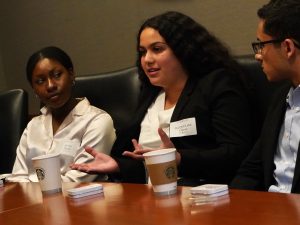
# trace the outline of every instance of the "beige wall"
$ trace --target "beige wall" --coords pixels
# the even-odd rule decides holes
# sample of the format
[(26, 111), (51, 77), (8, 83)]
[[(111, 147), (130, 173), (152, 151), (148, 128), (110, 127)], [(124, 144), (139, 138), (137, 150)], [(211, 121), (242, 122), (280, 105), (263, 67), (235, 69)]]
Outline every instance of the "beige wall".
[(6, 82), (6, 77), (4, 75), (3, 65), (2, 60), (1, 51), (0, 54), (0, 90), (4, 90), (7, 89), (8, 86)]
[(72, 56), (77, 74), (86, 74), (110, 71), (132, 66), (135, 60), (135, 36), (140, 24), (146, 18), (168, 10), (176, 10), (187, 14), (205, 26), (228, 45), (234, 54), (248, 54), (252, 53), (250, 42), (255, 39), (255, 33), (257, 20), (256, 13), (257, 8), (267, 1), (263, 0), (232, 0), (228, 1), (222, 0), (83, 0), (54, 0), (50, 1), (30, 0), (1, 1), (0, 14), (0, 26), (2, 31), (0, 37), (0, 74), (0, 88), (26, 88), (30, 94), (30, 113), (38, 113), (38, 102), (33, 96), (25, 78), (25, 64), (30, 54), (42, 47), (50, 45), (56, 45), (67, 51)]

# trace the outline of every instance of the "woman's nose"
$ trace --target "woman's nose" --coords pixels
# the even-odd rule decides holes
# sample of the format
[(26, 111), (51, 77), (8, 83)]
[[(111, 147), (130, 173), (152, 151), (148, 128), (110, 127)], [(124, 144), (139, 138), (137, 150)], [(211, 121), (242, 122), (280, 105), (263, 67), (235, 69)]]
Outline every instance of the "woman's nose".
[(47, 89), (49, 90), (53, 90), (51, 89), (56, 88), (56, 84), (50, 77), (47, 82)]
[(149, 52), (147, 52), (144, 57), (145, 62), (148, 63), (152, 63), (154, 60), (152, 54)]

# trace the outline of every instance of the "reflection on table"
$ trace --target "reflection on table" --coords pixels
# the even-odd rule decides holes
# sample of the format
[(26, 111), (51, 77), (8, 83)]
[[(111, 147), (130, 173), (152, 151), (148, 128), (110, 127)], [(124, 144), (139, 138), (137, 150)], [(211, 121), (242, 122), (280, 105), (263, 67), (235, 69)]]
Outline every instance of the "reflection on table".
[(63, 193), (44, 196), (41, 193), (38, 183), (7, 183), (0, 191), (0, 224), (7, 225), (31, 225), (84, 224), (88, 225), (99, 224), (107, 225), (112, 224), (157, 224), (170, 224), (174, 225), (201, 224), (223, 224), (227, 225), (244, 224), (277, 224), (279, 225), (300, 224), (300, 195), (290, 194), (268, 193), (250, 191), (230, 190), (229, 195), (224, 196), (214, 199), (191, 199), (189, 191), (190, 187), (179, 187), (177, 194), (172, 196), (158, 197), (154, 195), (150, 185), (132, 184), (103, 183), (104, 189), (104, 194), (102, 194), (75, 199), (68, 197), (66, 191), (67, 189), (86, 184), (68, 183), (63, 183)]

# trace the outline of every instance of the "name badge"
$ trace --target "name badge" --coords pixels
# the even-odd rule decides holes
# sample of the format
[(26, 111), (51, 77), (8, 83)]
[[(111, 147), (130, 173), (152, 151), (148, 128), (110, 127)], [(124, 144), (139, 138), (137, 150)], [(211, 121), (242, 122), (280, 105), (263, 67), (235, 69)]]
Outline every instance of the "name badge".
[(59, 147), (60, 153), (63, 154), (67, 155), (72, 156), (74, 157), (80, 147), (80, 145), (79, 141), (75, 140), (64, 140), (60, 143)]
[(171, 122), (170, 125), (170, 137), (179, 137), (195, 135), (197, 134), (196, 121), (194, 116), (193, 118), (189, 118), (174, 122)]

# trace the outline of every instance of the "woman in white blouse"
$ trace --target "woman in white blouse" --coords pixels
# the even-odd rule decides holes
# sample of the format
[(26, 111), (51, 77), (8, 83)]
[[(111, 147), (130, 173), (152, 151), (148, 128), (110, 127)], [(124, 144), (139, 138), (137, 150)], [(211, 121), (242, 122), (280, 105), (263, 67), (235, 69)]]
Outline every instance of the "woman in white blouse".
[(102, 110), (91, 105), (86, 98), (74, 98), (72, 95), (72, 90), (75, 83), (74, 68), (70, 57), (62, 50), (56, 47), (51, 46), (42, 49), (33, 54), (28, 60), (26, 70), (27, 74), (27, 78), (35, 94), (44, 105), (39, 116), (33, 118), (28, 124), (22, 135), (17, 151), (16, 159), (13, 168), (12, 175), (7, 178), (8, 181), (16, 182), (29, 181), (38, 182), (31, 160), (33, 157), (53, 153), (60, 153), (61, 161), (61, 177), (63, 181), (86, 182), (93, 180), (96, 175), (90, 175), (80, 171), (70, 170), (69, 163), (84, 163), (89, 161), (92, 157), (84, 151), (84, 147), (89, 146), (108, 155), (115, 140), (115, 132), (112, 119), (109, 114)]

